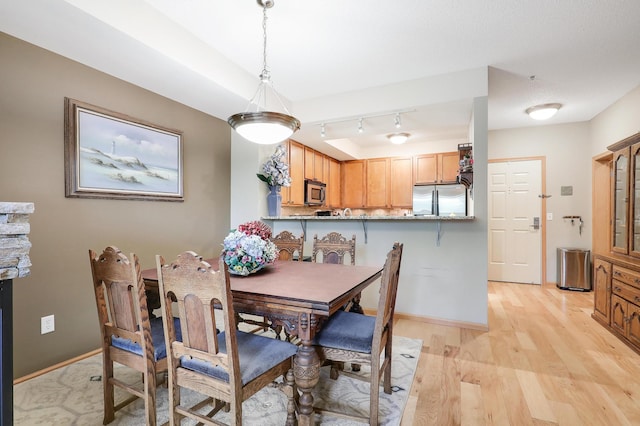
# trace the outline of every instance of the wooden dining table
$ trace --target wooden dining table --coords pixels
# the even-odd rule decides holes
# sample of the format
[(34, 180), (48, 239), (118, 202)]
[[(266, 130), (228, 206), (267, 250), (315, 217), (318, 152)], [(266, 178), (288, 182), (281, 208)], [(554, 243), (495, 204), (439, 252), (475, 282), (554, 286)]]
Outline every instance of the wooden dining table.
[[(294, 360), (293, 374), (300, 393), (298, 412), (298, 423), (305, 426), (314, 424), (312, 392), (319, 379), (321, 363), (317, 352), (312, 343), (315, 334), (326, 319), (355, 297), (381, 275), (383, 266), (344, 265), (307, 262), (281, 261), (267, 267), (254, 274), (245, 277), (232, 275), (230, 281), (234, 310), (238, 313), (252, 314), (267, 317), (275, 325), (283, 326), (291, 336), (297, 336), (301, 342)], [(142, 270), (142, 275), (148, 295), (148, 303), (151, 308), (160, 307), (158, 289), (157, 269)], [(218, 269), (218, 258), (207, 260), (214, 268)]]

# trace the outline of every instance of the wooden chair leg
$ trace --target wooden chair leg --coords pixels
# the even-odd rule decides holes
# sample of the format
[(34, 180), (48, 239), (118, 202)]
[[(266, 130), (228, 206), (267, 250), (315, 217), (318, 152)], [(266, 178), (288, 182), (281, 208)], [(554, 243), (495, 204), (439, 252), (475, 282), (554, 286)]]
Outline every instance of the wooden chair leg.
[(297, 391), (294, 377), (293, 373), (293, 369), (289, 369), (285, 377), (285, 392), (287, 396), (288, 401), (287, 408), (287, 415), (286, 426), (293, 426), (297, 424), (296, 420), (295, 409), (296, 406), (295, 395), (297, 395)]
[(114, 420), (115, 412), (115, 405), (114, 386), (111, 380), (113, 376), (113, 364), (110, 360), (103, 357), (103, 375), (102, 379), (103, 383), (103, 399), (104, 411), (103, 424), (105, 425), (112, 422)]

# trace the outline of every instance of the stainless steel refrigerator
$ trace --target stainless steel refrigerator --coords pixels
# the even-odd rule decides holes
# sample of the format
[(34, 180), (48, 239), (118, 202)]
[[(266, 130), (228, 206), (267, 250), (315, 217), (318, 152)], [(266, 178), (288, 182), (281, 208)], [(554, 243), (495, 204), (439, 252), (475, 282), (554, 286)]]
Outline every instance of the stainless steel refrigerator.
[(467, 216), (467, 188), (461, 184), (446, 184), (444, 185), (415, 185), (413, 188), (413, 214), (417, 216)]

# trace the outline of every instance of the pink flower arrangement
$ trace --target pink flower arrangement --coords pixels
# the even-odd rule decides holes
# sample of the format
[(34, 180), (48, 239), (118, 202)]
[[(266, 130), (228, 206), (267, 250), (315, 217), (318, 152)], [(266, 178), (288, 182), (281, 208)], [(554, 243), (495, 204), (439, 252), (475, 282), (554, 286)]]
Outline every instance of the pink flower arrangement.
[(270, 227), (263, 222), (259, 221), (251, 221), (239, 225), (237, 230), (246, 234), (247, 235), (256, 235), (265, 240), (269, 240), (272, 235), (272, 231)]

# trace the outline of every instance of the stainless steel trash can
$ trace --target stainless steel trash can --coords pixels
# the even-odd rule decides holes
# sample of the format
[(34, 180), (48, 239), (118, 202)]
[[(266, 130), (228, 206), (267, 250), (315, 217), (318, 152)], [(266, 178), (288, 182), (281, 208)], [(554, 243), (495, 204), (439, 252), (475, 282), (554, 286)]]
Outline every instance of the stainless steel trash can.
[(590, 251), (576, 248), (557, 248), (557, 287), (561, 289), (584, 291), (588, 291), (592, 290), (591, 281)]

